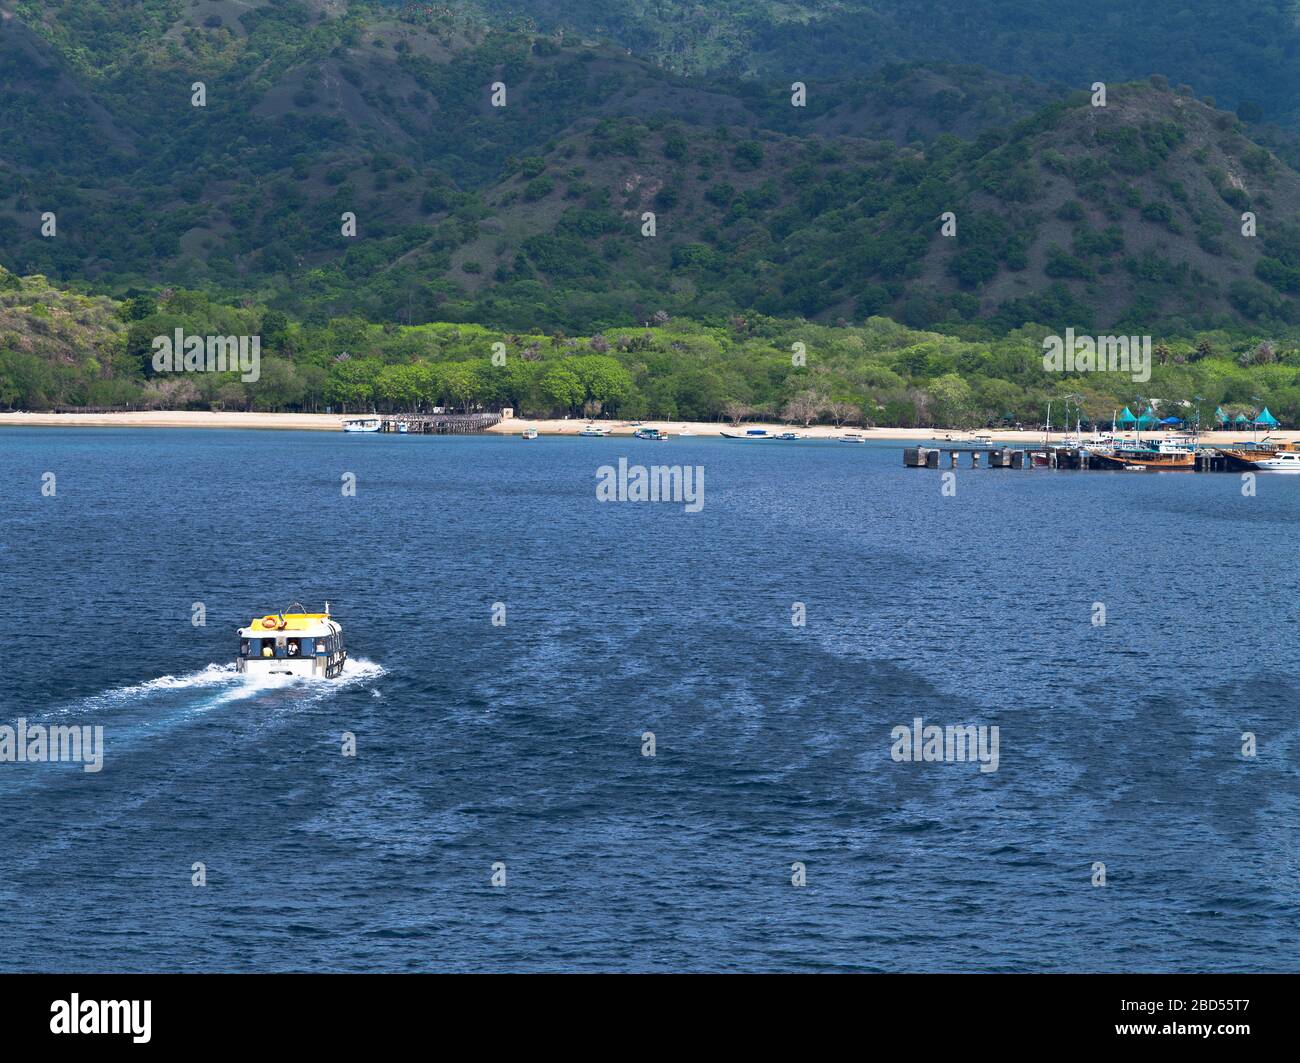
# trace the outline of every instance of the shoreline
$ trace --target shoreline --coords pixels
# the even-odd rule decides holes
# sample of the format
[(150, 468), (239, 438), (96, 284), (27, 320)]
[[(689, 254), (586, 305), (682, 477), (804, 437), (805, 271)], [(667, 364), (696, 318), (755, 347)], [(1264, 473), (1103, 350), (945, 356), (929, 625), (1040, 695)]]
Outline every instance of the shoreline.
[[(120, 413), (0, 413), (0, 427), (64, 427), (161, 428), (334, 431), (341, 432), (343, 420), (363, 416), (356, 414), (254, 413), (195, 411), (143, 411)], [(864, 428), (815, 425), (806, 428), (767, 422), (745, 422), (736, 429), (726, 423), (646, 420), (641, 425), (661, 429), (674, 438), (685, 432), (690, 436), (719, 437), (723, 430), (765, 429), (770, 432), (796, 431), (807, 438), (836, 440), (854, 432), (870, 441), (923, 443), (951, 435), (954, 443), (971, 442), (971, 431), (935, 428)], [(607, 427), (610, 437), (630, 437), (637, 427), (628, 422), (611, 420), (511, 418), (488, 429), (483, 434), (516, 436), (526, 428), (535, 428), (541, 436), (575, 436), (592, 422)], [(1249, 431), (1202, 431), (1201, 442), (1212, 445), (1257, 438), (1300, 440), (1300, 429), (1253, 433)], [(1044, 434), (1041, 430), (993, 430), (988, 433), (995, 442), (1034, 447), (1043, 445)], [(1060, 440), (1065, 433), (1053, 431), (1052, 440)], [(1147, 432), (1149, 438), (1167, 434)]]

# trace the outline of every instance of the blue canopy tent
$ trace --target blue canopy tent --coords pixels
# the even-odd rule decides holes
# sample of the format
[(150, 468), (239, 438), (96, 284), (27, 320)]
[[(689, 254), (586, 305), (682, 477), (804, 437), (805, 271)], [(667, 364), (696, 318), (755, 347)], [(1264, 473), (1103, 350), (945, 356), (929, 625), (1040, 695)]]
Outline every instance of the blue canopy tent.
[(1271, 413), (1266, 406), (1262, 412), (1258, 415), (1254, 423), (1259, 426), (1273, 428), (1279, 426), (1280, 423)]
[(1126, 406), (1118, 419), (1118, 424), (1123, 425), (1132, 425), (1137, 423), (1137, 419), (1132, 413), (1130, 409)]
[(1147, 410), (1136, 420), (1140, 428), (1160, 423), (1152, 408), (1148, 406)]
[(1183, 424), (1184, 422), (1179, 418), (1171, 416), (1160, 421), (1159, 423), (1166, 426), (1174, 426)]
[(1223, 411), (1221, 406), (1216, 408), (1214, 416), (1217, 423), (1221, 425), (1229, 425), (1231, 418)]

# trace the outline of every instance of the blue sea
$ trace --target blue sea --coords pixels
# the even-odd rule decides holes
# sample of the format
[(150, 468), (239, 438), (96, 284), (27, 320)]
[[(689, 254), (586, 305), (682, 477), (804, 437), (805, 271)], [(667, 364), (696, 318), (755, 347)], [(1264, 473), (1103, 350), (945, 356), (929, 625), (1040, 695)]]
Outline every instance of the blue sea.
[[(15, 971), (1265, 971), (1300, 969), (1300, 669), (1294, 612), (1300, 593), (1300, 478), (1260, 476), (1252, 497), (1236, 475), (960, 469), (950, 496), (938, 471), (903, 468), (900, 445), (605, 439), (367, 436), (326, 433), (97, 429), (0, 429), (0, 724), (103, 726), (102, 771), (71, 763), (0, 763), (0, 969)], [(341, 680), (273, 685), (235, 675), (236, 628), (297, 600), (342, 622), (351, 658)], [(618, 461), (703, 467), (705, 505), (597, 501), (598, 468)], [(999, 763), (896, 761), (893, 730), (923, 725), (998, 727)]]

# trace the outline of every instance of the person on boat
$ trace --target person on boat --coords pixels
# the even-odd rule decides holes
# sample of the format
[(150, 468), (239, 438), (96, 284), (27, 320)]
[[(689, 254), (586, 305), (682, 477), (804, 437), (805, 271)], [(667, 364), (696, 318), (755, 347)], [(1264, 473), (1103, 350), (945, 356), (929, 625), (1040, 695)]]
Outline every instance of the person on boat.
[(298, 656), (300, 647), (297, 639), (290, 639), (287, 643), (287, 656), (292, 658)]
[(266, 658), (270, 658), (274, 657), (274, 650), (273, 646), (269, 640), (263, 640), (262, 657)]

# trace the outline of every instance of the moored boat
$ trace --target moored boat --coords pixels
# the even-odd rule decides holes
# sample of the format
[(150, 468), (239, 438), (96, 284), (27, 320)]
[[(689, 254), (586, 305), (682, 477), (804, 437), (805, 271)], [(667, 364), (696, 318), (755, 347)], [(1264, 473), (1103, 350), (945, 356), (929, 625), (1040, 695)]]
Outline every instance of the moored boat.
[(667, 434), (658, 428), (648, 427), (643, 427), (636, 430), (633, 434), (635, 438), (645, 440), (660, 441), (668, 439)]
[(774, 438), (770, 435), (766, 429), (756, 428), (743, 431), (727, 430), (723, 429), (719, 430), (719, 434), (724, 438), (730, 439), (751, 440), (758, 440)]
[(238, 630), (240, 642), (236, 671), (252, 675), (280, 675), (310, 678), (335, 678), (342, 672), (347, 656), (344, 648), (341, 625), (330, 617), (328, 602), (323, 613), (306, 613), (295, 602), (299, 610), (271, 614), (252, 620), (249, 625)]
[(377, 417), (369, 417), (343, 420), (342, 431), (350, 433), (370, 433), (379, 432), (382, 426), (382, 420)]
[(1194, 471), (1196, 467), (1196, 452), (1188, 450), (1164, 450), (1153, 448), (1132, 447), (1093, 452), (1090, 460), (1099, 467), (1135, 471)]
[(1265, 472), (1288, 473), (1300, 473), (1300, 451), (1288, 450), (1279, 450), (1270, 457), (1253, 462), (1254, 469)]
[(579, 437), (594, 438), (603, 438), (609, 435), (609, 428), (595, 424), (585, 426), (578, 433)]
[(536, 428), (532, 427), (527, 427), (521, 433), (521, 438), (525, 440), (538, 439), (538, 432)]

